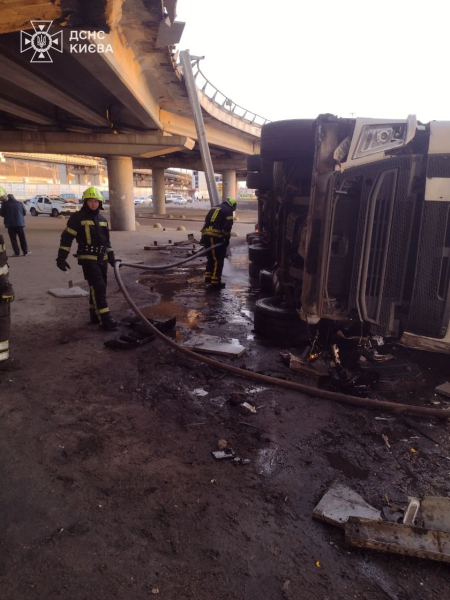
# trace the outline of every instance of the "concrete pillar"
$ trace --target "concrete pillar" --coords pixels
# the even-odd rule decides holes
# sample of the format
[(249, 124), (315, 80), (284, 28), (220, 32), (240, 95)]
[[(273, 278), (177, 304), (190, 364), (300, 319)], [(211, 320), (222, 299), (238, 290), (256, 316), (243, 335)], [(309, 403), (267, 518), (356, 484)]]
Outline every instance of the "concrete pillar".
[(236, 198), (237, 183), (236, 182), (236, 170), (227, 170), (223, 172), (222, 182), (223, 180), (222, 193), (222, 200), (225, 201), (227, 197)]
[(67, 165), (65, 164), (59, 164), (59, 180), (60, 184), (66, 184), (68, 183), (67, 172)]
[(109, 182), (109, 191), (111, 222), (111, 229), (117, 231), (135, 231), (136, 227), (135, 222), (134, 194), (133, 183), (133, 166), (131, 157), (112, 156), (107, 158), (107, 163)]
[(165, 187), (164, 168), (153, 168), (152, 171), (153, 202), (153, 209), (155, 214), (159, 214), (163, 215), (166, 214), (165, 195)]

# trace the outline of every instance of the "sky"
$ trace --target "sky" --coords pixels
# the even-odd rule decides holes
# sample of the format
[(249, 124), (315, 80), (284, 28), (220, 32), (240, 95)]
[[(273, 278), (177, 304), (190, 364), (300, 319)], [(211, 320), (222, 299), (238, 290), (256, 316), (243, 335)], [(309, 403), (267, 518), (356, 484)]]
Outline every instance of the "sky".
[(201, 64), (202, 72), (222, 92), (239, 105), (270, 120), (298, 118), (313, 118), (322, 113), (331, 113), (341, 117), (366, 117), (403, 119), (413, 113), (423, 122), (434, 120), (450, 120), (450, 51), (449, 46), (450, 4), (444, 0), (340, 0), (283, 0), (177, 0), (177, 20), (187, 22), (178, 48), (205, 57)]

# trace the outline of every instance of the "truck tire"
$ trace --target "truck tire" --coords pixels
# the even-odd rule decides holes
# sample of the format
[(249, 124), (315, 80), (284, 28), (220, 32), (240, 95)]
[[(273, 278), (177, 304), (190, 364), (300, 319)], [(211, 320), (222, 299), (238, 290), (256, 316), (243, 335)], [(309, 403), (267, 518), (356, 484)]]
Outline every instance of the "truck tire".
[(281, 308), (279, 305), (281, 300), (277, 297), (269, 297), (263, 299), (257, 300), (255, 307), (254, 320), (254, 326), (255, 332), (261, 336), (291, 344), (303, 344), (309, 340), (306, 323), (301, 320), (297, 311), (293, 309)]
[(249, 189), (256, 189), (260, 191), (267, 191), (271, 189), (273, 184), (273, 176), (272, 172), (264, 172), (260, 173), (247, 173), (246, 184)]
[(272, 290), (272, 273), (266, 269), (262, 269), (259, 274), (259, 278), (260, 290), (264, 292), (271, 292)]
[(56, 208), (52, 209), (51, 214), (52, 217), (57, 218), (59, 216), (59, 212)]
[(260, 244), (250, 244), (248, 251), (249, 259), (250, 261), (260, 265), (267, 264), (270, 260), (270, 250), (264, 246)]
[(259, 280), (259, 275), (261, 267), (261, 266), (255, 263), (251, 262), (249, 264), (249, 278), (257, 281)]
[(254, 243), (258, 243), (259, 238), (259, 234), (255, 232), (252, 232), (247, 234), (246, 239), (247, 243), (250, 245)]
[(250, 172), (260, 172), (261, 170), (261, 158), (260, 154), (254, 154), (256, 155), (251, 155), (247, 156), (247, 171)]
[(262, 127), (261, 136), (261, 155), (262, 159), (270, 159), (274, 161), (282, 161), (293, 159), (312, 158), (314, 153), (314, 135), (312, 127), (314, 120), (284, 120), (266, 124)]
[(35, 208), (33, 206), (30, 210), (31, 217), (32, 216), (36, 216), (37, 218), (38, 214)]

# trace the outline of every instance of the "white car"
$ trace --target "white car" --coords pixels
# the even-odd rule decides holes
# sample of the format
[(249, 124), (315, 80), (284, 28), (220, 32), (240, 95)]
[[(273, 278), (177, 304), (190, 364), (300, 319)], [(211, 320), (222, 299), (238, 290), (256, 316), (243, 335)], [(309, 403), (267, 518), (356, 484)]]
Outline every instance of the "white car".
[(180, 195), (176, 195), (173, 200), (173, 203), (176, 205), (186, 205), (187, 203), (187, 202), (186, 198), (185, 198)]
[(57, 217), (60, 215), (69, 215), (77, 212), (82, 206), (74, 203), (58, 196), (46, 195), (40, 195), (32, 198), (29, 203), (30, 209), (30, 214), (33, 216), (38, 216), (41, 214), (46, 214), (53, 217)]
[(134, 204), (137, 205), (152, 205), (153, 203), (152, 198), (151, 196), (147, 196), (145, 197), (140, 197), (134, 198)]

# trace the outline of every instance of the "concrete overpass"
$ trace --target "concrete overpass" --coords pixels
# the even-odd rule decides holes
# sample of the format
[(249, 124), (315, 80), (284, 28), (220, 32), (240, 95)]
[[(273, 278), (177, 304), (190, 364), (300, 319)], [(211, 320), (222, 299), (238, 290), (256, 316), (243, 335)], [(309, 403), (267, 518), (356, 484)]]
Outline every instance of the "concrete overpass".
[[(184, 25), (176, 21), (176, 0), (76, 0), (6, 0), (0, 4), (0, 150), (13, 152), (79, 154), (106, 157), (109, 171), (112, 227), (116, 229), (133, 230), (135, 226), (132, 181), (133, 161), (135, 168), (153, 170), (155, 204), (157, 212), (165, 213), (163, 169), (173, 167), (202, 170), (194, 122), (174, 47), (180, 40)], [(259, 152), (260, 129), (264, 120), (238, 107), (207, 82), (199, 93), (215, 171), (223, 173), (224, 194), (234, 194), (237, 175), (245, 175), (247, 155)], [(31, 21), (50, 22), (42, 25), (30, 25)]]

